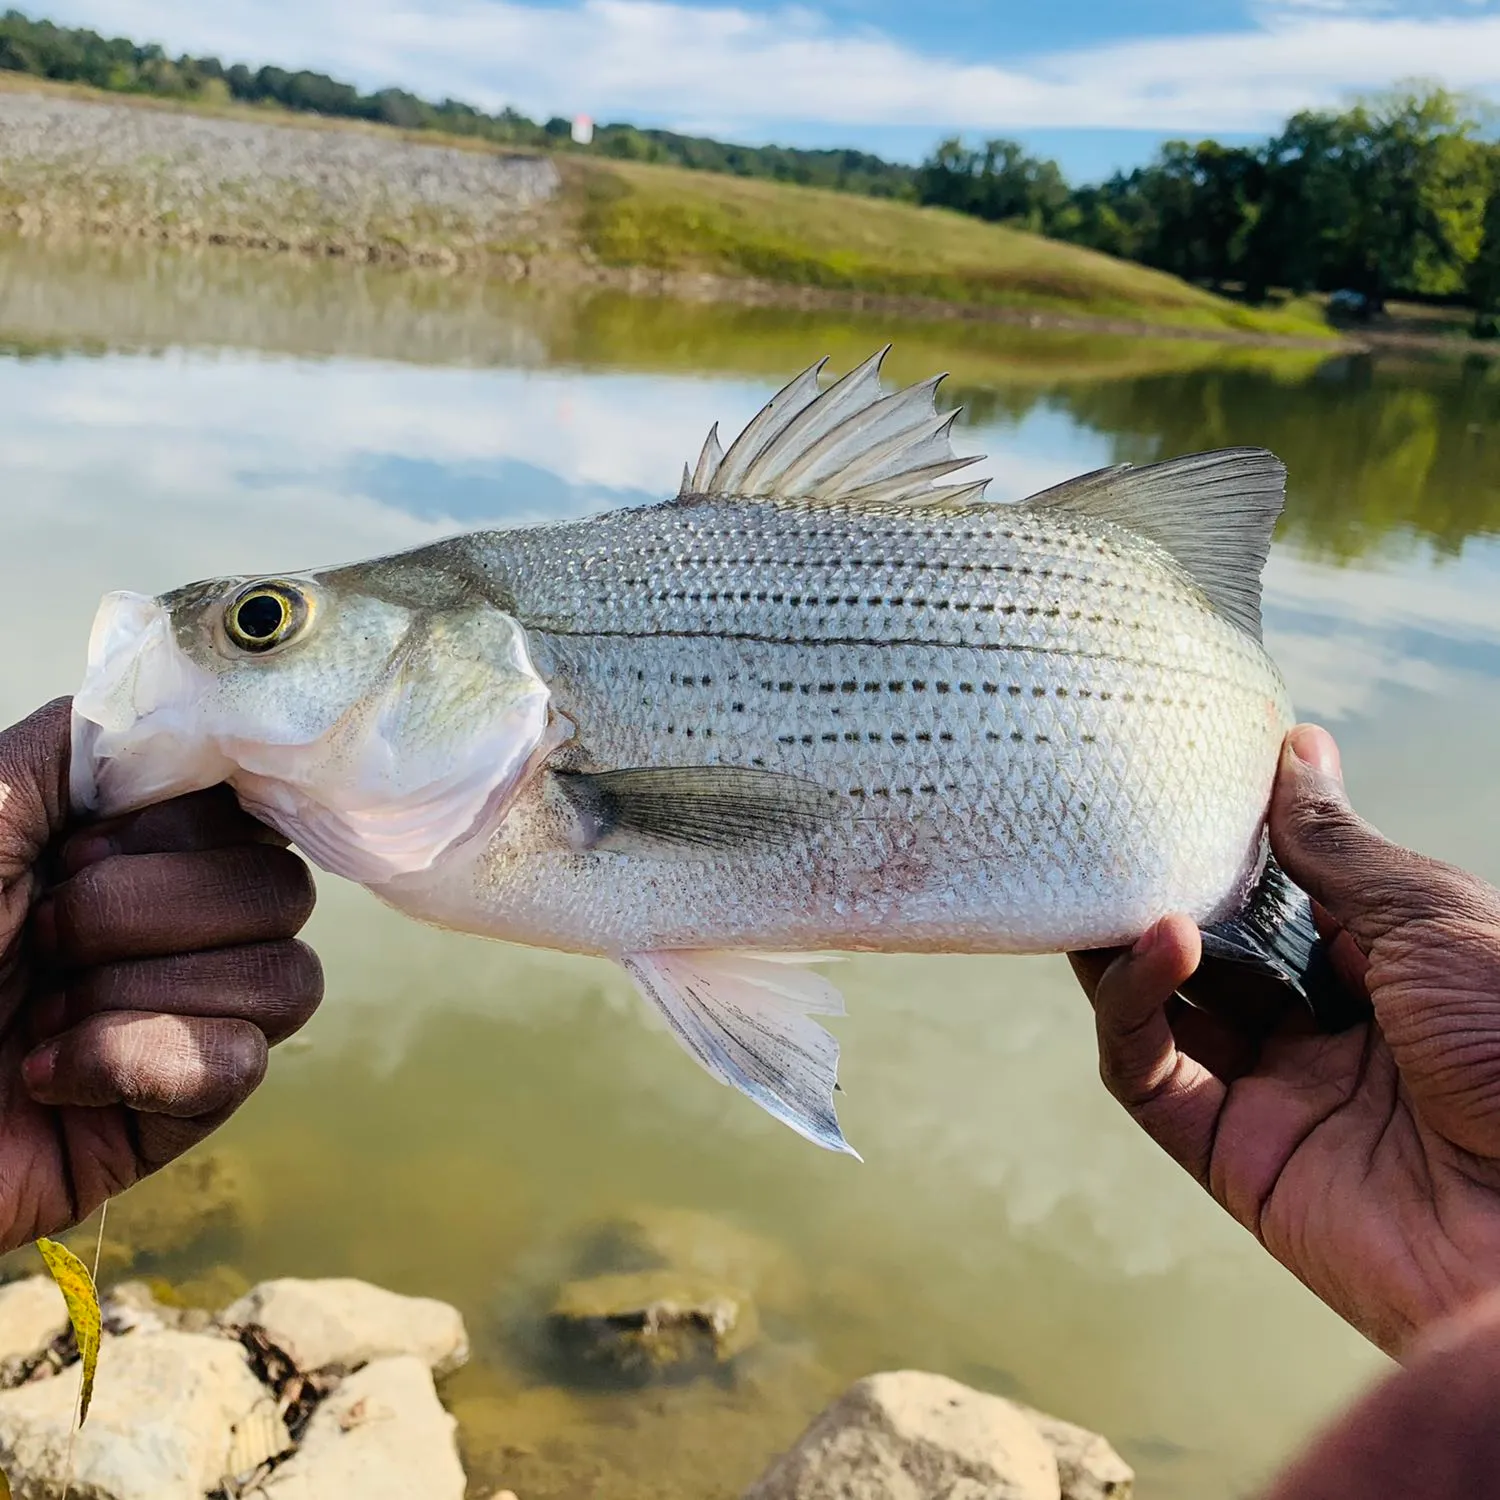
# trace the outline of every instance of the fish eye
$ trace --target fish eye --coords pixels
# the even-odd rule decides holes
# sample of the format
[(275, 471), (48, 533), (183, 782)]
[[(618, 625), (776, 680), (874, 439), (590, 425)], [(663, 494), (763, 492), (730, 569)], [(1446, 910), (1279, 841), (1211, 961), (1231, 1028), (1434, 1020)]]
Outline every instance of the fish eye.
[(301, 591), (284, 582), (273, 581), (251, 585), (236, 595), (227, 608), (224, 619), (225, 631), (231, 642), (241, 650), (252, 653), (264, 653), (289, 641), (302, 631), (310, 615), (310, 602)]

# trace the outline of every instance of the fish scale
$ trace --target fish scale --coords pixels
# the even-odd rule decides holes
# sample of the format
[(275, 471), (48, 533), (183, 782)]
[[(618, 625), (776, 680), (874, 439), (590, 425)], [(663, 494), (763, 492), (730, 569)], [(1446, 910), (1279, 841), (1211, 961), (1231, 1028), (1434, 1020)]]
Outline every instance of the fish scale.
[[(778, 945), (1043, 952), (1122, 941), (1168, 904), (1206, 922), (1241, 898), (1257, 857), (1266, 786), (1289, 715), (1277, 675), (1257, 644), (1220, 617), (1166, 554), (1073, 524), (1019, 524), (993, 505), (942, 517), (836, 517), (741, 503), (686, 517), (656, 508), (580, 523), (462, 539), (525, 624), (535, 660), (591, 765), (746, 765), (805, 778), (838, 794), (835, 821), (809, 848), (688, 865), (673, 857), (605, 867), (561, 855), (537, 882), (538, 848), (520, 832), (488, 848), (477, 872), (486, 903), (519, 939), (611, 951), (763, 941)], [(897, 902), (881, 872), (899, 856), (905, 884)], [(1207, 791), (1228, 786), (1254, 788), (1234, 805)]]
[(100, 609), (88, 681), (75, 701), (75, 797), (99, 811), (227, 777), (245, 804), (327, 868), (360, 881), (409, 915), (448, 927), (618, 960), (696, 1060), (817, 1144), (847, 1150), (833, 1107), (838, 1045), (811, 1017), (840, 1011), (839, 995), (811, 968), (774, 959), (823, 951), (1052, 952), (1127, 943), (1169, 910), (1197, 920), (1208, 952), (1263, 969), (1305, 994), (1314, 951), (1309, 903), (1265, 857), (1264, 816), (1290, 710), (1281, 678), (1260, 642), (1260, 578), (1286, 477), (1272, 454), (1242, 449), (1087, 475), (1014, 506), (985, 503), (981, 486), (937, 483), (961, 467), (930, 383), (883, 396), (877, 357), (824, 391), (815, 367), (776, 396), (725, 451), (714, 432), (674, 501), (577, 521), (459, 537), (367, 563), (264, 580), (230, 578)]

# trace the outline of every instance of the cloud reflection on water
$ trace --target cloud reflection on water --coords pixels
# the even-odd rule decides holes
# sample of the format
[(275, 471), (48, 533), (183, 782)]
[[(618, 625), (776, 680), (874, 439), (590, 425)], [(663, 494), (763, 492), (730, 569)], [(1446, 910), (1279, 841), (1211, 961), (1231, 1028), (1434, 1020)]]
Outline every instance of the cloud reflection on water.
[[(623, 982), (602, 964), (516, 952), (415, 927), (328, 881), (316, 932), (334, 984), (311, 1054), (280, 1069), (239, 1129), (252, 1148), (306, 1077), (393, 1104), (400, 1129), (419, 1137), (438, 1074), (483, 1030), (489, 1092), (473, 1106), (476, 1140), (578, 1191), (726, 1194), (819, 1260), (861, 1273), (881, 1294), (850, 1317), (850, 1361), (889, 1356), (978, 1363), (1003, 1348), (1030, 1391), (1122, 1435), (1186, 1434), (1217, 1455), (1215, 1475), (1244, 1473), (1369, 1367), (1370, 1357), (1130, 1129), (1095, 1084), (1086, 1011), (1056, 960), (859, 960), (845, 969), (848, 1127), (872, 1166), (845, 1174), (679, 1058), (667, 1038), (638, 1026)], [(347, 560), (408, 546), (463, 526), (556, 518), (666, 494), (714, 420), (734, 428), (771, 392), (766, 379), (501, 368), (453, 369), (364, 361), (177, 354), (0, 362), (0, 448), (5, 464), (0, 582), (26, 645), (0, 656), (0, 718), (74, 686), (96, 598), (109, 587), (158, 590), (198, 576)], [(1338, 723), (1355, 783), (1378, 820), (1409, 828), (1435, 852), (1496, 863), (1476, 839), (1474, 810), (1491, 806), (1500, 717), (1471, 711), (1500, 675), (1500, 543), (1476, 540), (1441, 562), (1420, 545), (1341, 569), (1279, 548), (1268, 574), (1268, 636), (1303, 710)], [(963, 442), (988, 450), (998, 496), (1012, 499), (1111, 459), (1116, 439), (1059, 399), (1034, 399), (963, 430)], [(1412, 772), (1437, 763), (1418, 732), (1424, 720), (1443, 734), (1442, 790), (1413, 801)], [(1209, 1383), (1192, 1375), (1232, 1341), (1241, 1353)], [(353, 1128), (330, 1102), (325, 1134)]]

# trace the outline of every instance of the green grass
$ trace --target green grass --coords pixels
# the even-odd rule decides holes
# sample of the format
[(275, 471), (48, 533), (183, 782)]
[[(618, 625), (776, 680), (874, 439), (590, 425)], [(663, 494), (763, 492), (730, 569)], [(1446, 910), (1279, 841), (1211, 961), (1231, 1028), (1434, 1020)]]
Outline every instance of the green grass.
[[(481, 269), (486, 258), (513, 255), (564, 263), (578, 251), (609, 267), (751, 279), (800, 289), (945, 304), (958, 309), (1008, 309), (1103, 319), (1184, 332), (1233, 333), (1327, 341), (1337, 336), (1311, 300), (1277, 309), (1252, 308), (1214, 295), (1171, 276), (1089, 250), (942, 210), (772, 182), (563, 153), (555, 157), (567, 183), (562, 197), (525, 243), (472, 246), (459, 223), (446, 224), (436, 236), (462, 250), (459, 260)], [(473, 151), (517, 152), (470, 138), (288, 112), (278, 108), (117, 94), (0, 71), (0, 90), (36, 92), (143, 108), (270, 122), (310, 130), (341, 130)], [(285, 239), (296, 245), (310, 227), (290, 203), (285, 209)], [(400, 242), (374, 247), (400, 261)], [(330, 241), (340, 239), (340, 225), (324, 228)]]
[(1118, 319), (1165, 327), (1317, 338), (1332, 336), (1313, 309), (1260, 310), (1224, 299), (1162, 273), (1078, 247), (942, 210), (769, 182), (637, 164), (574, 160), (569, 161), (571, 185), (583, 202), (578, 229), (587, 248), (605, 265), (737, 276), (807, 288)]

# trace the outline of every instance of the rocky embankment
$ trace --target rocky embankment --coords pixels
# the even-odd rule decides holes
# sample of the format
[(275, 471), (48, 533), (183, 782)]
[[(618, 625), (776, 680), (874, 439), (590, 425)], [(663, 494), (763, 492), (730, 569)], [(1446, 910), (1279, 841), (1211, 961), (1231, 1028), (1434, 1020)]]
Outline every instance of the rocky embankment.
[(0, 91), (0, 224), (25, 233), (97, 233), (319, 253), (357, 259), (447, 265), (505, 262), (535, 244), (543, 212), (560, 186), (556, 165), (542, 157), (414, 143), (390, 131), (302, 127), (26, 92)]
[[(434, 1382), (468, 1359), (468, 1336), (458, 1311), (439, 1301), (405, 1297), (353, 1279), (264, 1282), (216, 1314), (163, 1306), (144, 1282), (124, 1282), (107, 1297), (94, 1402), (86, 1425), (74, 1435), (77, 1357), (60, 1294), (49, 1278), (38, 1276), (0, 1286), (0, 1462), (18, 1500), (51, 1500), (65, 1491), (92, 1500), (463, 1500), (468, 1488), (451, 1416), (442, 1408)], [(1129, 1500), (1134, 1474), (1103, 1437), (937, 1375), (906, 1370), (862, 1379), (814, 1422), (747, 1492), (743, 1500)], [(632, 1286), (619, 1277), (610, 1310), (560, 1311), (555, 1315), (595, 1341), (595, 1355), (633, 1371), (725, 1362), (736, 1347), (725, 1328), (744, 1327), (730, 1294), (701, 1299)]]
[[(693, 1496), (743, 1482), (767, 1453), (759, 1441), (732, 1453), (719, 1445), (696, 1467), (678, 1445), (718, 1391), (743, 1432), (766, 1421), (765, 1383), (777, 1386), (774, 1420), (782, 1441), (839, 1386), (833, 1377), (799, 1384), (797, 1355), (818, 1286), (781, 1244), (696, 1209), (651, 1206), (577, 1223), (541, 1248), (545, 1273), (511, 1285), (480, 1332), (481, 1356), (470, 1362), (470, 1331), (454, 1306), (350, 1279), (277, 1279), (250, 1286), (232, 1262), (261, 1209), (256, 1177), (231, 1152), (206, 1151), (174, 1164), (115, 1200), (99, 1250), (105, 1329), (88, 1421), (74, 1433), (80, 1359), (60, 1294), (29, 1249), (0, 1260), (0, 1362), (0, 1467), (23, 1500), (181, 1500), (529, 1500), (533, 1494), (610, 1493), (613, 1474), (623, 1495)], [(1101, 1436), (929, 1372), (901, 1371), (865, 1378), (826, 1408), (746, 1493), (745, 1500), (1127, 1500), (1133, 1473)], [(676, 1437), (648, 1449), (649, 1489), (618, 1471), (641, 1457), (647, 1413), (677, 1402)], [(536, 1429), (536, 1404), (573, 1409), (563, 1424)], [(600, 1422), (627, 1430), (624, 1448), (598, 1446)], [(575, 1404), (584, 1393), (614, 1393), (614, 1406)], [(69, 1237), (80, 1254), (92, 1255), (94, 1237), (82, 1230)]]

